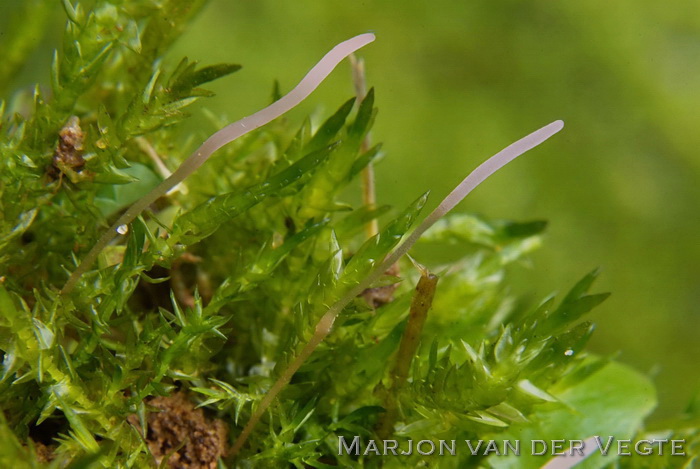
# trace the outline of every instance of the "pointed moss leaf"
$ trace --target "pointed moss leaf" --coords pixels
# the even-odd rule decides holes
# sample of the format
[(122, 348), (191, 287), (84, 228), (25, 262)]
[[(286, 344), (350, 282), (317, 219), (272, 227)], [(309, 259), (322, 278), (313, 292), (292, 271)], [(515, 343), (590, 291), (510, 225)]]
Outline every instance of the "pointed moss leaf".
[(494, 248), (498, 254), (497, 259), (502, 265), (506, 265), (522, 258), (531, 252), (540, 248), (541, 242), (539, 235), (534, 235), (522, 238), (511, 238), (503, 241)]
[(348, 182), (348, 175), (356, 155), (356, 149), (344, 142), (339, 142), (337, 151), (326, 162), (322, 170), (316, 173), (304, 190), (299, 202), (299, 216), (307, 218), (313, 218), (324, 216), (326, 212), (340, 210), (344, 207), (335, 200), (337, 192)]
[(479, 217), (471, 214), (453, 213), (455, 214), (449, 214), (438, 221), (424, 233), (419, 242), (440, 242), (452, 244), (462, 242), (468, 242), (491, 247), (495, 246), (495, 239), (496, 231), (494, 227)]
[(375, 417), (385, 411), (384, 407), (376, 406), (364, 406), (354, 410), (335, 423), (330, 426), (331, 430), (335, 431), (343, 429), (350, 429), (347, 427), (358, 422), (365, 423), (359, 427), (368, 428), (367, 423), (371, 422)]
[(131, 223), (129, 230), (129, 240), (124, 254), (124, 258), (120, 268), (122, 271), (131, 273), (139, 262), (145, 241), (147, 228), (142, 218), (139, 217)]
[(391, 207), (387, 205), (384, 205), (376, 207), (367, 205), (355, 210), (351, 213), (347, 215), (341, 220), (334, 224), (334, 231), (337, 233), (338, 237), (349, 236), (355, 234), (363, 229), (365, 224), (370, 221), (378, 218), (389, 211)]
[(289, 162), (298, 160), (301, 156), (304, 149), (311, 138), (311, 123), (307, 117), (284, 152), (284, 160)]
[(297, 412), (294, 418), (287, 427), (292, 433), (296, 433), (300, 428), (311, 416), (316, 410), (317, 398), (314, 398), (309, 400), (306, 404), (301, 410)]
[(384, 257), (396, 246), (404, 234), (406, 233), (420, 213), (427, 200), (428, 194), (427, 192), (412, 203), (406, 210), (384, 228), (379, 234), (372, 237), (363, 244), (347, 265), (343, 275), (343, 281), (347, 284), (357, 283), (365, 275), (377, 264), (383, 261)]
[(382, 156), (381, 150), (382, 146), (381, 144), (377, 144), (361, 155), (354, 162), (347, 176), (348, 180), (353, 180), (363, 169), (376, 160)]
[(306, 156), (288, 168), (273, 176), (262, 183), (252, 187), (241, 193), (237, 192), (214, 197), (207, 202), (184, 214), (175, 221), (175, 228), (183, 233), (190, 232), (197, 237), (210, 233), (226, 221), (237, 216), (251, 207), (259, 203), (269, 196), (274, 195), (286, 187), (310, 175), (329, 155), (335, 146), (331, 146), (311, 153)]
[(562, 353), (568, 356), (573, 356), (580, 353), (582, 351), (595, 330), (595, 324), (589, 321), (585, 321), (576, 325), (569, 331), (558, 337), (554, 347), (555, 353)]
[(104, 184), (127, 184), (136, 180), (123, 169), (118, 169), (114, 164), (109, 163), (100, 166), (100, 168), (95, 168), (94, 173), (93, 182)]
[[(177, 117), (185, 115), (179, 112), (181, 109), (190, 105), (197, 101), (198, 96), (184, 98), (164, 105), (158, 110), (156, 116), (163, 118), (163, 117), (167, 117), (174, 116)], [(204, 96), (212, 96), (205, 93)], [(163, 119), (165, 122), (169, 122), (167, 120)]]
[(595, 328), (591, 322), (586, 321), (576, 325), (568, 331), (549, 340), (547, 344), (543, 349), (538, 351), (537, 356), (524, 368), (530, 377), (541, 376), (549, 382), (554, 382), (560, 374), (551, 369), (553, 365), (560, 366), (567, 362), (577, 360), (591, 336)]
[(519, 410), (506, 402), (502, 402), (496, 406), (488, 408), (488, 412), (493, 415), (504, 421), (520, 423), (525, 423), (530, 420)]
[(341, 247), (338, 242), (335, 232), (331, 232), (330, 245), (330, 251), (336, 253), (330, 257), (330, 272), (329, 272), (332, 282), (337, 282), (338, 278), (339, 279), (345, 265), (343, 255), (343, 251)]
[(106, 450), (102, 448), (100, 451), (82, 456), (77, 458), (68, 465), (65, 469), (98, 469), (104, 466), (99, 462)]
[(190, 314), (183, 320), (187, 323), (158, 357), (158, 364), (156, 373), (156, 377), (160, 379), (168, 372), (172, 363), (179, 359), (187, 359), (188, 352), (197, 340), (210, 336), (226, 337), (217, 329), (227, 323), (229, 318), (222, 317), (212, 317), (205, 319), (199, 319), (194, 315)]
[(115, 124), (106, 107), (104, 104), (100, 104), (98, 108), (97, 119), (97, 127), (101, 138), (97, 143), (98, 147), (113, 148), (117, 148), (121, 146), (121, 142), (117, 139)]
[(133, 162), (130, 167), (120, 170), (133, 180), (124, 184), (116, 184), (106, 185), (98, 189), (95, 198), (95, 204), (102, 214), (106, 218), (129, 206), (146, 194), (161, 181), (161, 178), (154, 173), (150, 168), (142, 164)]
[[(9, 327), (17, 331), (22, 327), (22, 323), (25, 323), (26, 321), (22, 314), (16, 307), (11, 295), (4, 286), (0, 283), (0, 307), (3, 313), (0, 317), (0, 325)], [(26, 339), (26, 334), (21, 334), (21, 339)]]
[(88, 80), (94, 78), (94, 73), (103, 63), (110, 55), (110, 53), (114, 47), (114, 42), (109, 42), (97, 53), (93, 59), (82, 67), (79, 72), (83, 79)]
[(140, 33), (138, 25), (135, 21), (129, 21), (126, 26), (124, 33), (119, 41), (136, 53), (139, 54), (141, 53), (142, 45), (140, 39)]
[(232, 64), (224, 63), (222, 64), (218, 64), (207, 66), (195, 71), (190, 78), (190, 84), (195, 87), (233, 73), (241, 69), (241, 65), (237, 64)]
[(276, 248), (268, 248), (261, 254), (255, 264), (251, 267), (250, 271), (251, 275), (269, 275), (272, 270), (295, 248), (303, 242), (319, 233), (329, 222), (329, 218), (315, 223), (310, 223), (300, 231), (291, 236), (284, 241), (282, 245)]
[(153, 73), (142, 94), (141, 99), (143, 105), (148, 105), (153, 102), (155, 97), (156, 85), (158, 84), (162, 71), (159, 67)]
[(321, 265), (313, 283), (307, 295), (307, 303), (315, 306), (319, 309), (327, 308), (337, 300), (339, 293), (336, 288), (337, 283), (343, 267), (343, 250), (337, 250)]
[(303, 158), (284, 170), (260, 184), (260, 191), (274, 192), (286, 187), (297, 181), (305, 182), (316, 173), (322, 163), (332, 156), (334, 152), (338, 149), (339, 144), (332, 144), (324, 148), (310, 153)]
[(307, 146), (306, 151), (315, 151), (329, 144), (343, 127), (347, 118), (351, 111), (355, 102), (355, 98), (351, 98), (340, 107), (338, 111), (325, 121), (317, 131)]
[(184, 97), (191, 96), (196, 87), (202, 84), (210, 82), (240, 70), (242, 66), (235, 64), (222, 64), (210, 65), (196, 70), (197, 62), (190, 63), (185, 57), (178, 65), (173, 73), (168, 86), (168, 91), (173, 99), (180, 99)]
[(323, 220), (317, 223), (311, 223), (302, 230), (296, 233), (284, 241), (282, 245), (275, 248), (268, 244), (253, 264), (248, 268), (244, 270), (244, 274), (229, 277), (219, 286), (205, 310), (209, 315), (217, 311), (243, 289), (251, 289), (260, 282), (266, 280), (289, 253), (305, 241), (315, 236), (327, 225), (329, 220)]
[(547, 302), (543, 303), (527, 320), (531, 327), (536, 328), (538, 337), (546, 337), (563, 332), (568, 327), (584, 315), (604, 301), (609, 297), (609, 293), (605, 293), (589, 295), (586, 294), (598, 274), (598, 270), (594, 270), (577, 283), (567, 294), (564, 299), (555, 310), (551, 311), (552, 299), (550, 297)]
[(493, 349), (493, 354), (496, 362), (502, 361), (505, 357), (507, 352), (506, 351), (511, 347), (513, 342), (512, 337), (512, 329), (509, 323), (502, 331), (500, 336), (496, 342)]
[(517, 384), (517, 390), (521, 393), (528, 397), (537, 401), (554, 402), (558, 402), (557, 398), (553, 396), (547, 392), (534, 385), (531, 381), (527, 379), (522, 379)]
[[(0, 235), (0, 254), (10, 242), (20, 236), (27, 231), (35, 219), (39, 209), (34, 208), (20, 214), (17, 221), (15, 223), (14, 227), (8, 230), (3, 229)], [(4, 220), (0, 223), (4, 224)]]
[[(500, 441), (507, 439), (520, 440), (522, 447), (528, 449), (517, 456), (513, 454), (488, 457), (488, 463), (496, 469), (516, 468), (521, 469), (540, 468), (551, 458), (551, 445), (547, 456), (534, 456), (530, 450), (533, 440), (544, 440), (551, 444), (551, 440), (584, 440), (594, 435), (601, 435), (604, 445), (608, 435), (613, 435), (616, 440), (632, 438), (640, 427), (642, 421), (656, 406), (656, 398), (653, 386), (649, 379), (621, 364), (612, 362), (577, 385), (554, 395), (561, 403), (555, 402), (543, 404), (536, 407), (528, 423), (514, 424), (504, 433), (482, 436), (481, 439), (496, 438)], [(585, 469), (601, 468), (613, 464), (618, 457), (617, 450), (611, 449), (606, 456), (602, 456), (598, 451), (575, 467)], [(541, 443), (538, 449), (542, 449)]]
[(554, 309), (555, 299), (556, 299), (554, 294), (551, 294), (540, 303), (537, 307), (525, 320), (529, 327), (534, 327), (533, 324), (536, 324), (545, 320), (545, 319), (550, 313)]
[(494, 427), (508, 427), (507, 423), (493, 415), (487, 412), (483, 411), (474, 411), (474, 415), (467, 415), (467, 418), (478, 423), (489, 426)]
[(394, 285), (401, 282), (402, 278), (397, 276), (391, 275), (382, 275), (376, 280), (370, 284), (369, 288), (373, 289), (383, 287)]
[(587, 357), (587, 359), (581, 363), (572, 371), (566, 374), (550, 388), (553, 393), (560, 392), (577, 385), (579, 383), (584, 381), (605, 367), (614, 360), (609, 357), (598, 357), (594, 359)]
[(37, 318), (32, 318), (33, 326), (35, 335), (40, 349), (45, 350), (52, 348), (54, 341), (55, 335), (53, 331), (46, 326), (42, 321)]
[(79, 16), (76, 10), (73, 6), (70, 0), (62, 0), (61, 2), (65, 12), (69, 20), (73, 23), (77, 25), (81, 25), (85, 19)]
[(572, 303), (576, 301), (587, 293), (590, 288), (595, 280), (599, 276), (600, 270), (596, 268), (585, 276), (569, 291), (564, 299), (563, 298), (562, 304)]
[(394, 327), (384, 340), (356, 352), (355, 359), (355, 364), (353, 367), (353, 372), (349, 375), (356, 379), (360, 375), (362, 379), (373, 383), (378, 381), (383, 373), (386, 371), (390, 356), (398, 349), (405, 326), (405, 322), (401, 322)]
[(271, 95), (271, 102), (274, 102), (279, 100), (282, 96), (281, 90), (280, 88), (280, 84), (278, 80), (274, 80), (273, 85), (273, 87)]
[(581, 297), (576, 300), (562, 303), (541, 326), (540, 332), (544, 334), (551, 333), (556, 333), (574, 322), (607, 299), (611, 295), (608, 293), (600, 293), (602, 294), (586, 295)]
[(353, 139), (359, 142), (366, 134), (372, 125), (372, 122), (376, 114), (376, 109), (373, 108), (375, 94), (373, 86), (365, 96), (360, 104), (355, 121), (349, 126), (348, 135)]
[(71, 426), (72, 432), (77, 440), (85, 451), (91, 453), (99, 450), (99, 446), (94, 438), (92, 432), (88, 430), (83, 419), (72, 402), (68, 401), (70, 395), (70, 391), (66, 383), (59, 383), (53, 386), (53, 395), (56, 399)]
[(183, 57), (173, 71), (170, 79), (168, 84), (168, 88), (172, 89), (177, 81), (182, 77), (191, 75), (196, 68), (197, 62), (190, 62), (188, 57)]
[(539, 220), (526, 222), (505, 222), (499, 230), (500, 234), (504, 239), (519, 238), (524, 238), (540, 234), (547, 228), (547, 221)]

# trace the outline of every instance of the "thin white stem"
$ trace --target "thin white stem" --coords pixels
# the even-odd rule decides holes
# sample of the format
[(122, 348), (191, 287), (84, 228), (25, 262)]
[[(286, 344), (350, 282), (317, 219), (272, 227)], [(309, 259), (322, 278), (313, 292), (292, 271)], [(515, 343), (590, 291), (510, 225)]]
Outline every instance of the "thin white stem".
[[(172, 172), (166, 166), (158, 153), (148, 140), (144, 137), (138, 137), (134, 140), (139, 147), (151, 160), (155, 165), (158, 172), (162, 178), (166, 179), (172, 175)], [(184, 183), (179, 183), (168, 191), (165, 195), (169, 195), (179, 190), (183, 194), (187, 194), (187, 189)]]
[(314, 334), (299, 354), (282, 373), (258, 405), (231, 450), (231, 456), (237, 454), (264, 413), (279, 393), (284, 388), (304, 362), (331, 331), (335, 320), (342, 310), (356, 297), (367, 288), (408, 251), (426, 230), (451, 210), (475, 188), (499, 169), (519, 156), (542, 143), (561, 130), (564, 125), (563, 121), (557, 120), (534, 132), (510, 145), (487, 160), (470, 173), (453, 191), (448, 194), (434, 211), (430, 213), (416, 229), (376, 267), (363, 280), (348, 291), (345, 295), (329, 308), (317, 323)]
[(175, 172), (126, 210), (122, 216), (104, 233), (71, 275), (60, 292), (67, 295), (73, 289), (78, 280), (91, 266), (99, 254), (117, 234), (118, 228), (131, 222), (146, 208), (195, 171), (218, 149), (241, 136), (270, 122), (293, 108), (310, 95), (342, 60), (358, 49), (374, 41), (375, 37), (373, 33), (365, 33), (338, 44), (321, 59), (307, 74), (293, 90), (269, 106), (249, 116), (243, 118), (223, 128), (212, 135), (186, 160), (179, 166)]

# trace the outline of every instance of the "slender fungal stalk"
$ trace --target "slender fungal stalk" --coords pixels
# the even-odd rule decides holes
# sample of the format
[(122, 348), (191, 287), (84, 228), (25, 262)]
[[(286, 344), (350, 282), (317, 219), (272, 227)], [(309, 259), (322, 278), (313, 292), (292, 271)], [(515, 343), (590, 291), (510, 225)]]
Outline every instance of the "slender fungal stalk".
[(218, 149), (243, 135), (268, 123), (293, 108), (310, 95), (341, 61), (356, 50), (374, 41), (375, 37), (373, 33), (365, 33), (338, 44), (321, 59), (307, 74), (293, 90), (269, 106), (253, 114), (231, 124), (213, 134), (166, 179), (126, 210), (122, 216), (104, 233), (71, 275), (62, 289), (61, 294), (70, 293), (79, 279), (91, 266), (99, 254), (118, 233), (127, 233), (121, 227), (131, 222), (146, 208), (195, 171)]
[(255, 426), (272, 402), (306, 360), (331, 331), (334, 321), (340, 313), (350, 302), (367, 288), (407, 252), (426, 230), (451, 210), (475, 188), (499, 169), (517, 157), (542, 143), (561, 130), (564, 125), (563, 121), (557, 120), (547, 125), (510, 145), (487, 160), (470, 173), (456, 188), (445, 197), (438, 207), (425, 218), (422, 223), (363, 280), (348, 291), (345, 295), (329, 308), (316, 325), (314, 334), (295, 359), (290, 363), (260, 402), (230, 451), (230, 456), (235, 456), (240, 450)]

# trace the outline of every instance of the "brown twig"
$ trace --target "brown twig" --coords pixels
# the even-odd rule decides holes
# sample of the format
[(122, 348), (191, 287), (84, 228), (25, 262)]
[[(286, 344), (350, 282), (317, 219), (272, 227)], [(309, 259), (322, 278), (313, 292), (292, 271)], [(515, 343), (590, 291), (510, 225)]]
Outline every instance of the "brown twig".
[(398, 397), (407, 380), (411, 364), (418, 348), (423, 327), (427, 318), (427, 314), (432, 304), (437, 285), (438, 277), (426, 270), (421, 268), (421, 277), (416, 287), (412, 300), (408, 321), (405, 328), (393, 368), (390, 373), (391, 383), (384, 393), (384, 404), (385, 412), (380, 419), (377, 425), (377, 434), (382, 438), (388, 438), (393, 432), (393, 428), (398, 416), (399, 406)]

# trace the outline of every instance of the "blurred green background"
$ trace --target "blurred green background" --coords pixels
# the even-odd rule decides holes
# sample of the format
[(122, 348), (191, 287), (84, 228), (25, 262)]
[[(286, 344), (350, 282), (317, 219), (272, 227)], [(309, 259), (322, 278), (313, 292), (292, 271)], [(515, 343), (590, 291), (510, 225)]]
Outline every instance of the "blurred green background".
[[(700, 153), (700, 4), (697, 0), (657, 2), (637, 0), (567, 2), (537, 1), (406, 1), (300, 2), (264, 0), (212, 0), (168, 58), (175, 63), (183, 54), (204, 63), (241, 62), (244, 70), (211, 86), (219, 95), (204, 106), (233, 120), (253, 112), (269, 102), (275, 78), (287, 92), (333, 44), (368, 30), (377, 33), (377, 41), (363, 50), (369, 86), (376, 86), (379, 115), (372, 138), (385, 143), (386, 156), (377, 168), (378, 200), (401, 207), (429, 188), (433, 207), (472, 168), (499, 149), (552, 120), (563, 119), (567, 126), (562, 133), (494, 177), (458, 208), (491, 217), (520, 220), (547, 219), (550, 223), (544, 247), (532, 256), (532, 265), (516, 270), (516, 293), (534, 292), (533, 299), (557, 290), (563, 291), (596, 265), (604, 270), (596, 289), (614, 293), (591, 317), (598, 325), (590, 349), (603, 354), (618, 353), (622, 361), (656, 377), (661, 402), (657, 418), (680, 412), (700, 386)], [(292, 117), (298, 119), (310, 112), (330, 112), (353, 94), (349, 66), (344, 63)], [(47, 32), (33, 60), (16, 80), (23, 87), (35, 81), (47, 84), (50, 55), (65, 18), (59, 6), (47, 19)], [(14, 10), (21, 0), (3, 0), (0, 10)]]

